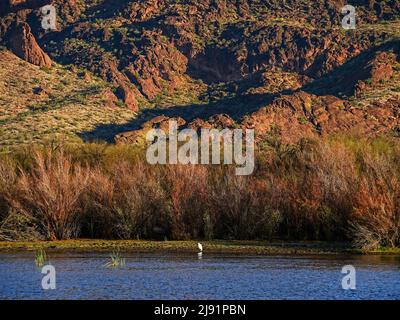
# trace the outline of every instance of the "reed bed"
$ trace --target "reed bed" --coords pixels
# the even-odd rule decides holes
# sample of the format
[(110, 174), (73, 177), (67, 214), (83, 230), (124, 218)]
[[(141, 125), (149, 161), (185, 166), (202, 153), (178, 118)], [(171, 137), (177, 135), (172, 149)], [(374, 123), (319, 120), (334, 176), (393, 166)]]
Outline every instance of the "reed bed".
[(137, 147), (105, 145), (101, 144), (34, 146), (0, 154), (0, 240), (55, 240), (85, 238), (100, 239), (127, 239), (188, 240), (193, 239), (280, 240), (315, 240), (334, 241), (351, 240), (356, 247), (370, 250), (381, 246), (395, 247), (400, 245), (400, 149), (397, 141), (390, 138), (360, 139), (349, 137), (333, 137), (316, 141), (303, 140), (294, 145), (285, 145), (278, 141), (269, 141), (259, 146), (256, 155), (256, 169), (253, 175), (245, 177), (235, 176), (233, 166), (178, 165), (153, 166), (146, 162), (143, 149)]

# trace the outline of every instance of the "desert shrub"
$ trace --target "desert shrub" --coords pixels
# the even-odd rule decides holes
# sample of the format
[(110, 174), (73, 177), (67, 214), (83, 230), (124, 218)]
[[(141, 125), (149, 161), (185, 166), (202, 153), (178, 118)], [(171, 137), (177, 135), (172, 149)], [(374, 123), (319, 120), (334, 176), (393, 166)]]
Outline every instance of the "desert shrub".
[(351, 221), (350, 232), (356, 246), (360, 248), (368, 250), (375, 249), (380, 246), (387, 246), (392, 247), (400, 245), (400, 184), (398, 170), (394, 162), (390, 160), (387, 155), (378, 155), (364, 154), (363, 159), (363, 171), (360, 186), (355, 196), (354, 212)]
[(82, 228), (81, 232), (82, 236), (90, 238), (102, 238), (109, 239), (114, 237), (115, 213), (115, 201), (114, 197), (115, 187), (114, 180), (107, 174), (106, 174), (98, 168), (91, 169), (90, 179), (87, 188), (83, 194), (83, 206), (84, 204), (82, 219)]
[(110, 168), (110, 172), (106, 173), (97, 169), (91, 176), (90, 186), (85, 195), (85, 201), (86, 205), (85, 212), (85, 230), (89, 236), (98, 237), (127, 239), (152, 238), (156, 232), (161, 232), (166, 237), (169, 232), (169, 205), (165, 194), (158, 181), (157, 171), (149, 170), (142, 162), (130, 163), (122, 160), (119, 164)]
[(352, 210), (352, 199), (357, 180), (353, 155), (341, 145), (337, 146), (332, 146), (311, 141), (302, 141), (297, 145), (284, 147), (280, 146), (278, 150), (274, 149), (266, 168), (262, 169), (264, 175), (270, 179), (270, 197), (273, 201), (272, 207), (280, 211), (283, 217), (279, 232), (281, 236), (290, 239), (320, 240), (345, 239), (346, 221)]
[(79, 236), (81, 209), (81, 196), (88, 184), (89, 174), (85, 168), (76, 164), (72, 164), (71, 160), (61, 152), (54, 154), (50, 153), (36, 153), (34, 158), (35, 162), (34, 168), (30, 171), (21, 170), (15, 184), (15, 192), (7, 196), (9, 202), (12, 208), (20, 214), (32, 218), (40, 233), (47, 239), (67, 239)]
[(167, 237), (170, 233), (170, 205), (164, 190), (159, 182), (164, 178), (159, 176), (160, 172), (156, 168), (151, 168), (146, 164), (139, 162), (133, 165), (129, 164), (116, 166), (118, 168), (114, 174), (114, 179), (118, 182), (116, 191), (117, 201), (120, 205), (118, 209), (121, 223), (118, 227), (118, 232), (126, 238), (150, 238), (158, 234)]
[(70, 156), (72, 161), (77, 162), (84, 163), (90, 166), (98, 166), (103, 162), (106, 150), (108, 148), (106, 144), (100, 143), (88, 143), (83, 145), (67, 145), (63, 147), (63, 151)]
[(210, 216), (205, 217), (206, 212), (208, 211), (209, 197), (208, 170), (203, 166), (191, 166), (179, 165), (177, 166), (169, 166), (167, 170), (168, 187), (171, 204), (171, 235), (173, 239), (189, 239), (198, 238), (204, 236), (205, 228), (208, 228), (207, 232), (212, 234), (213, 222)]
[(10, 241), (15, 240), (32, 240), (40, 238), (40, 234), (37, 232), (36, 227), (30, 216), (22, 214), (11, 209), (8, 199), (9, 195), (14, 195), (17, 191), (15, 188), (16, 179), (17, 179), (15, 164), (9, 157), (1, 158), (0, 165), (0, 240), (6, 240)]
[(45, 240), (43, 237), (37, 229), (34, 219), (30, 215), (22, 214), (14, 210), (9, 210), (3, 217), (0, 223), (0, 241), (13, 241), (17, 240), (22, 241)]
[(241, 239), (262, 239), (271, 238), (274, 234), (279, 225), (281, 219), (281, 215), (278, 209), (274, 208), (271, 200), (273, 197), (265, 181), (258, 181), (252, 177), (235, 176), (232, 171), (224, 171), (215, 175), (212, 183), (213, 187), (211, 191), (212, 195), (210, 212), (213, 212), (215, 223), (215, 234), (218, 238)]
[(7, 200), (7, 194), (13, 192), (12, 190), (16, 180), (16, 169), (14, 164), (13, 164), (11, 159), (7, 158), (0, 159), (0, 221), (8, 215), (10, 209), (9, 204)]

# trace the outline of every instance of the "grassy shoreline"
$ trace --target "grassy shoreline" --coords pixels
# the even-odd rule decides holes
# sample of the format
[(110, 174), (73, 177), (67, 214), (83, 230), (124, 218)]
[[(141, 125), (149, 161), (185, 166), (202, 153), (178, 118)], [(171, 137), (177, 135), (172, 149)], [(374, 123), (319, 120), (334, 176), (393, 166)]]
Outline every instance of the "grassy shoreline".
[[(283, 255), (330, 254), (377, 254), (400, 255), (400, 248), (381, 248), (377, 250), (369, 251), (362, 251), (351, 247), (349, 243), (333, 242), (276, 242), (256, 241), (214, 240), (216, 241), (202, 241), (204, 248), (204, 252), (226, 254)], [(197, 241), (154, 241), (132, 240), (82, 240), (48, 241), (14, 242), (0, 242), (0, 253), (11, 251), (38, 250), (39, 249), (67, 251), (103, 251), (117, 249), (125, 251), (142, 252), (164, 252), (187, 253), (197, 252)]]

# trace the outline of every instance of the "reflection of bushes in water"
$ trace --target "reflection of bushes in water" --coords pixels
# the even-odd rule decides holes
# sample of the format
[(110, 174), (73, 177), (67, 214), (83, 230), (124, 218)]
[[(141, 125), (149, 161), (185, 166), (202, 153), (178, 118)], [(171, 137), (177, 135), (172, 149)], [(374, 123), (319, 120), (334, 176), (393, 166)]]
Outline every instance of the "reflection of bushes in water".
[(233, 166), (151, 166), (146, 163), (143, 150), (125, 146), (110, 146), (91, 144), (79, 146), (50, 147), (31, 150), (15, 150), (12, 155), (2, 156), (0, 162), (0, 205), (1, 209), (0, 238), (8, 240), (22, 238), (66, 239), (80, 237), (114, 239), (239, 239), (333, 240), (353, 240), (357, 246), (370, 249), (380, 245), (389, 246), (399, 245), (400, 212), (399, 207), (400, 185), (399, 180), (400, 150), (396, 143), (386, 139), (358, 140), (347, 138), (334, 138), (318, 141), (304, 141), (290, 147), (274, 140), (263, 144), (257, 155), (257, 167), (255, 173), (248, 177), (235, 176)]

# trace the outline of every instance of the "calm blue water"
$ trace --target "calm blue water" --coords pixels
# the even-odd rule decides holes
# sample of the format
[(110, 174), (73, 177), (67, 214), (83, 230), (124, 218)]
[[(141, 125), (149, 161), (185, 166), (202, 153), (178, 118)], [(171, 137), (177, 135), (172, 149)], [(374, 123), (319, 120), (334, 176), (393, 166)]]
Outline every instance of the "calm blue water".
[[(107, 253), (49, 253), (50, 261), (56, 268), (57, 290), (43, 290), (41, 286), (42, 274), (34, 262), (34, 253), (0, 253), (0, 299), (7, 299), (400, 299), (400, 256), (346, 256), (342, 257), (310, 256), (291, 257), (279, 256), (205, 255), (200, 260), (197, 255), (151, 254), (125, 253), (126, 265), (118, 269), (111, 269), (103, 266), (110, 259)], [(356, 268), (356, 290), (346, 291), (341, 288), (341, 267), (350, 264)]]

